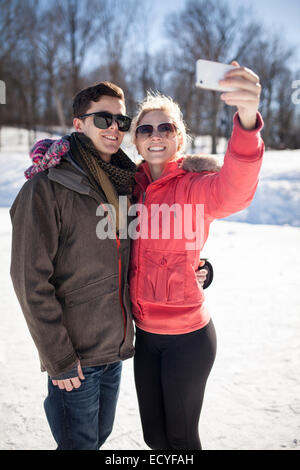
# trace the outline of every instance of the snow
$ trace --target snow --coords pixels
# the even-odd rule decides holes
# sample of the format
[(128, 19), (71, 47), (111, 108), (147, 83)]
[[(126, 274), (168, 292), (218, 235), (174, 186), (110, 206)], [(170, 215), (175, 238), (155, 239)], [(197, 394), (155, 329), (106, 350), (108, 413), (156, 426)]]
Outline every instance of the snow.
[(268, 224), (300, 226), (300, 150), (286, 150), (282, 151), (266, 151), (260, 175), (258, 187), (252, 203), (248, 209), (228, 217), (227, 220), (247, 222), (257, 224)]
[[(299, 266), (300, 262), (299, 171), (300, 151), (267, 152), (263, 166), (256, 200), (246, 214), (240, 213), (243, 222), (228, 220), (216, 221), (212, 224), (209, 238), (202, 255), (209, 258), (213, 265), (215, 274), (213, 283), (205, 292), (206, 302), (215, 324), (218, 340), (217, 358), (208, 381), (200, 423), (200, 434), (203, 448), (209, 450), (250, 450), (300, 449), (300, 314)], [(43, 409), (43, 401), (47, 392), (47, 376), (40, 372), (38, 356), (13, 290), (9, 274), (10, 260), (11, 228), (8, 207), (0, 207), (0, 284), (1, 306), (0, 355), (1, 375), (0, 402), (0, 450), (50, 450), (56, 448)], [(135, 450), (148, 449), (143, 440), (133, 377), (133, 359), (124, 361), (120, 395), (114, 429), (102, 450)], [(22, 173), (31, 162), (23, 157), (27, 151), (27, 142), (17, 142), (12, 132), (10, 142), (16, 143), (2, 148), (0, 153), (1, 205), (8, 206), (24, 180)]]
[[(300, 150), (286, 150), (282, 151), (267, 151), (264, 158), (258, 186), (253, 202), (249, 208), (231, 216), (226, 220), (262, 224), (272, 224), (300, 226)], [(24, 181), (24, 171), (32, 164), (28, 156), (28, 132), (22, 129), (2, 128), (2, 147), (0, 151), (0, 206), (10, 206)], [(195, 152), (209, 153), (209, 141), (205, 135), (202, 138), (198, 137)], [(127, 135), (123, 145), (124, 149), (135, 161), (139, 160), (138, 154), (130, 145)], [(39, 133), (36, 139), (45, 138), (56, 138), (55, 134)], [(219, 150), (224, 149), (224, 141), (220, 139)], [(223, 163), (223, 153), (215, 156)]]

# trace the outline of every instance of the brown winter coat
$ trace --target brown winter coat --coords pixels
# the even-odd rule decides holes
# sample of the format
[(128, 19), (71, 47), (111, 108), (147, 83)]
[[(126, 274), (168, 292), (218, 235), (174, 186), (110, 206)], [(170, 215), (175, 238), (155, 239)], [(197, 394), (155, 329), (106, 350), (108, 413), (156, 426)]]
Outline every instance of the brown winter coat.
[(99, 239), (96, 234), (96, 226), (103, 217), (95, 214), (99, 204), (107, 202), (105, 198), (93, 190), (86, 176), (65, 159), (58, 167), (39, 173), (25, 183), (14, 202), (10, 212), (13, 226), (11, 272), (14, 288), (40, 356), (41, 370), (46, 370), (50, 376), (56, 376), (69, 370), (80, 360), (82, 366), (93, 366), (119, 361), (133, 356), (133, 328), (127, 279), (130, 250), (130, 239)]

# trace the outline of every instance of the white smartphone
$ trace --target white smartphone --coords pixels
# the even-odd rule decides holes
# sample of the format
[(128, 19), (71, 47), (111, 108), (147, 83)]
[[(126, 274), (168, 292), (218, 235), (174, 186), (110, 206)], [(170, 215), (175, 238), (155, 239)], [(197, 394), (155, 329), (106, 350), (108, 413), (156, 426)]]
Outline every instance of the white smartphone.
[(239, 88), (227, 87), (223, 87), (218, 84), (219, 80), (223, 79), (226, 73), (230, 70), (237, 68), (231, 65), (222, 63), (199, 59), (196, 63), (196, 86), (201, 88), (224, 92), (235, 91)]

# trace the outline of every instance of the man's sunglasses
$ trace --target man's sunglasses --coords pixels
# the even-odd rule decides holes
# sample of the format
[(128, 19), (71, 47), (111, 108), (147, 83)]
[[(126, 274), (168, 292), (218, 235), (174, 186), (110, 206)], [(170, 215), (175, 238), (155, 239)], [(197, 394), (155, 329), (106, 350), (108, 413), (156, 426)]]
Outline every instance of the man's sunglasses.
[(90, 113), (79, 116), (80, 119), (93, 115), (94, 117), (94, 124), (97, 128), (102, 129), (106, 129), (111, 126), (113, 121), (116, 121), (119, 131), (124, 132), (129, 131), (131, 124), (132, 119), (128, 116), (120, 114), (115, 115), (108, 112), (96, 112), (94, 113)]
[[(162, 123), (157, 126), (157, 130), (161, 137), (163, 138), (167, 138), (171, 135), (172, 136), (176, 134), (177, 132), (177, 127), (172, 123), (166, 122), (168, 123)], [(151, 137), (153, 133), (155, 127), (150, 124), (143, 124), (145, 125), (141, 125), (136, 128), (136, 137), (147, 138)]]

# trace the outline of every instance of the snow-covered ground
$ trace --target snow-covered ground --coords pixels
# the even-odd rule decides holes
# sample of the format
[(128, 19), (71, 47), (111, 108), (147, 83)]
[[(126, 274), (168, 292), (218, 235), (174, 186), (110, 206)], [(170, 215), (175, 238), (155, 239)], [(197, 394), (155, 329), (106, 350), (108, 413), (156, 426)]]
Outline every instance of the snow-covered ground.
[[(300, 260), (299, 171), (300, 151), (280, 151), (266, 154), (256, 199), (248, 211), (239, 214), (243, 223), (230, 220), (215, 221), (203, 253), (213, 263), (215, 274), (213, 284), (205, 291), (207, 304), (216, 327), (218, 339), (217, 358), (208, 382), (200, 424), (201, 441), (204, 449), (300, 449), (300, 310), (299, 270)], [(1, 377), (0, 400), (0, 449), (56, 449), (43, 410), (43, 401), (46, 395), (46, 374), (40, 373), (38, 357), (13, 290), (9, 274), (11, 231), (8, 207), (0, 207), (0, 285), (1, 307), (0, 352)], [(148, 449), (143, 441), (133, 378), (133, 364), (131, 359), (124, 362), (121, 389), (114, 430), (102, 449), (126, 450)], [(13, 134), (0, 153), (1, 206), (9, 205), (24, 180), (22, 173), (31, 162), (25, 158), (28, 142), (17, 141)]]
[[(300, 150), (266, 151), (261, 172), (259, 185), (252, 203), (249, 208), (232, 216), (227, 220), (261, 224), (272, 224), (300, 226)], [(0, 206), (10, 206), (24, 181), (24, 171), (32, 164), (28, 156), (28, 133), (25, 129), (3, 128), (1, 134), (2, 146), (0, 150)], [(199, 138), (196, 151), (203, 153), (209, 153), (210, 140), (206, 137)], [(124, 141), (124, 149), (137, 161), (139, 156), (129, 146), (128, 135)], [(37, 138), (55, 138), (45, 133), (39, 133)], [(220, 152), (224, 144), (223, 139), (218, 148)], [(223, 153), (216, 157), (222, 162)]]

